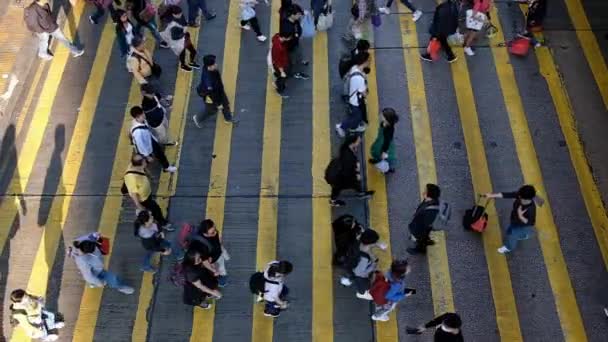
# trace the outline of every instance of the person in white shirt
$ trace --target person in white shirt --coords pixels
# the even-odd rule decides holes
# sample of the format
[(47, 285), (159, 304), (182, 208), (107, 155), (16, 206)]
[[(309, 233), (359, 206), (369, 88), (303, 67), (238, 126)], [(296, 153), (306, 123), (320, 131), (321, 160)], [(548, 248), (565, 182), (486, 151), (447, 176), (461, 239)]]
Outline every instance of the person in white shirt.
[(132, 125), (129, 133), (134, 147), (137, 153), (145, 157), (150, 162), (152, 161), (154, 156), (159, 161), (164, 171), (173, 173), (177, 171), (177, 168), (169, 163), (165, 154), (162, 148), (150, 130), (146, 122), (145, 114), (142, 108), (138, 106), (135, 106), (131, 108), (130, 112), (133, 119)]
[(281, 311), (286, 309), (288, 305), (288, 301), (286, 299), (289, 291), (284, 282), (285, 277), (293, 271), (293, 265), (288, 261), (271, 261), (267, 266), (264, 272), (265, 283), (264, 290), (264, 295), (265, 305), (264, 314), (265, 316), (274, 318), (279, 317)]
[(345, 77), (345, 87), (344, 92), (348, 99), (349, 113), (343, 121), (336, 125), (336, 131), (340, 137), (344, 137), (347, 132), (364, 132), (366, 128), (367, 114), (365, 99), (368, 93), (366, 70), (369, 70), (370, 56), (368, 52), (361, 52), (353, 57), (353, 66)]

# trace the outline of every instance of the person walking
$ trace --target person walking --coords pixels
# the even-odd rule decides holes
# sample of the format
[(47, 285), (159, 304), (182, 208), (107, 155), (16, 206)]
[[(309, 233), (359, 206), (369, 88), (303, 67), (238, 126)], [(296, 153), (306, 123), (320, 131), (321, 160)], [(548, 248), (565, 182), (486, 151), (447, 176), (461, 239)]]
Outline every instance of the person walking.
[(186, 305), (197, 306), (203, 309), (210, 309), (212, 306), (210, 299), (221, 299), (222, 295), (218, 288), (218, 283), (217, 279), (212, 272), (203, 266), (203, 257), (197, 249), (190, 248), (187, 252), (182, 264), (185, 279), (184, 286), (183, 300)]
[[(165, 24), (165, 28), (161, 33), (161, 37), (168, 42), (169, 46), (176, 56), (178, 56), (181, 70), (188, 72), (190, 72), (194, 69), (200, 69), (200, 65), (196, 61), (197, 51), (192, 43), (190, 33), (186, 31), (187, 22), (183, 15), (181, 7), (174, 5), (170, 5), (161, 19)], [(189, 53), (189, 63), (186, 63), (186, 49)]]
[(135, 289), (123, 283), (124, 282), (113, 273), (105, 269), (102, 255), (100, 249), (100, 233), (94, 232), (78, 238), (73, 242), (73, 246), (69, 248), (68, 255), (73, 258), (79, 270), (88, 286), (92, 288), (108, 286), (110, 288), (115, 289), (124, 294), (132, 294)]
[(264, 271), (265, 284), (263, 297), (265, 302), (264, 315), (268, 317), (276, 318), (280, 316), (281, 311), (287, 309), (288, 305), (287, 297), (289, 293), (288, 287), (284, 284), (286, 276), (290, 274), (293, 270), (293, 265), (288, 261), (281, 260), (283, 261), (273, 261), (268, 263)]
[(459, 315), (455, 313), (446, 313), (437, 317), (425, 324), (417, 328), (407, 328), (407, 334), (420, 334), (430, 328), (435, 327), (434, 340), (436, 342), (464, 342), (463, 334), (461, 329), (462, 325), (462, 321)]
[(65, 326), (64, 320), (62, 314), (49, 311), (44, 307), (45, 303), (44, 298), (32, 295), (21, 289), (16, 289), (11, 292), (10, 299), (11, 303), (9, 307), (11, 325), (21, 328), (27, 337), (35, 339), (40, 339), (44, 341), (56, 341), (59, 337), (59, 330)]
[(515, 199), (510, 216), (510, 223), (507, 229), (506, 241), (498, 250), (499, 253), (504, 254), (512, 252), (517, 246), (518, 241), (523, 240), (528, 240), (533, 231), (536, 220), (536, 205), (535, 201), (536, 195), (536, 189), (531, 185), (524, 185), (514, 192), (489, 193), (484, 196), (488, 198), (509, 198)]
[(236, 123), (239, 121), (234, 118), (230, 108), (230, 103), (226, 94), (219, 69), (218, 68), (215, 55), (205, 55), (203, 58), (203, 70), (201, 74), (201, 80), (197, 88), (197, 92), (203, 99), (205, 103), (203, 112), (198, 113), (193, 116), (193, 120), (196, 127), (201, 128), (204, 120), (217, 113), (218, 109), (221, 109), (225, 120), (228, 123)]
[(356, 40), (364, 39), (369, 41), (373, 46), (373, 38), (371, 17), (380, 14), (376, 1), (377, 0), (355, 0), (353, 5), (351, 8), (351, 19), (349, 23), (349, 31), (351, 36)]
[(313, 15), (315, 28), (317, 27), (318, 22), (319, 18), (322, 13), (326, 13), (327, 10), (328, 12), (329, 5), (328, 0), (311, 0), (311, 2), (310, 7)]
[(348, 113), (345, 119), (340, 123), (336, 124), (335, 129), (337, 133), (340, 137), (344, 137), (347, 132), (364, 132), (366, 128), (367, 116), (366, 98), (368, 94), (367, 80), (366, 71), (369, 72), (370, 60), (370, 54), (367, 52), (361, 52), (353, 56), (353, 65), (345, 77), (344, 89), (343, 93), (348, 99)]
[(228, 279), (225, 263), (231, 258), (223, 245), (223, 242), (221, 236), (214, 223), (211, 219), (205, 219), (200, 223), (198, 230), (198, 234), (190, 237), (190, 248), (197, 248), (201, 254), (210, 259), (204, 261), (204, 266), (212, 272), (218, 279), (218, 283), (219, 287), (226, 287)]
[[(419, 10), (412, 4), (410, 0), (400, 0), (402, 4), (406, 6), (412, 13), (414, 23), (415, 22), (419, 20), (423, 13)], [(391, 7), (394, 0), (387, 0), (386, 5), (383, 7), (379, 7), (379, 12), (384, 13), (382, 14), (388, 15), (392, 12), (390, 12), (390, 7)]]
[(340, 283), (345, 286), (351, 286), (354, 282), (356, 289), (356, 297), (362, 299), (369, 300), (373, 299), (369, 291), (371, 287), (371, 277), (373, 273), (377, 268), (378, 258), (373, 254), (372, 249), (378, 247), (382, 249), (386, 249), (385, 245), (379, 243), (379, 236), (377, 232), (371, 229), (365, 229), (361, 235), (359, 240), (359, 244), (353, 245), (347, 254), (346, 263), (346, 269), (349, 275), (341, 277)]
[(145, 121), (150, 129), (153, 136), (159, 144), (166, 146), (174, 146), (178, 144), (177, 141), (172, 141), (169, 139), (167, 130), (169, 125), (166, 114), (166, 110), (162, 105), (160, 100), (154, 92), (154, 88), (149, 84), (142, 84), (140, 88), (143, 96), (141, 107), (145, 114)]
[(374, 194), (373, 190), (363, 191), (361, 183), (362, 179), (361, 174), (361, 167), (356, 155), (356, 153), (361, 142), (361, 137), (358, 135), (348, 135), (340, 147), (339, 155), (330, 162), (325, 172), (325, 179), (332, 188), (330, 201), (330, 205), (335, 206), (345, 206), (345, 201), (337, 199), (342, 190), (353, 189), (357, 192), (357, 196), (361, 199), (368, 199)]
[(131, 51), (132, 44), (135, 37), (135, 31), (134, 26), (130, 20), (127, 12), (121, 9), (117, 9), (115, 13), (116, 22), (115, 26), (115, 30), (119, 47), (121, 53), (121, 57), (128, 58)]
[(292, 38), (292, 36), (288, 36), (286, 32), (275, 34), (272, 39), (271, 50), (271, 58), (274, 80), (273, 84), (278, 94), (284, 97), (284, 92), (286, 87), (287, 71), (289, 67), (289, 54), (287, 48), (287, 44)]
[(163, 230), (171, 230), (171, 225), (164, 216), (161, 209), (151, 196), (151, 184), (145, 169), (148, 159), (139, 154), (134, 154), (131, 159), (131, 163), (124, 176), (124, 181), (125, 189), (129, 196), (133, 201), (136, 208), (136, 215), (141, 211), (149, 210), (157, 223), (160, 224)]
[(178, 168), (170, 164), (162, 148), (157, 139), (152, 133), (150, 128), (146, 122), (146, 116), (143, 109), (137, 105), (131, 108), (130, 112), (133, 119), (129, 135), (135, 150), (139, 154), (143, 156), (151, 162), (155, 159), (157, 159), (165, 172), (175, 173)]
[(353, 215), (346, 214), (341, 216), (332, 222), (332, 226), (334, 235), (334, 239), (335, 251), (333, 257), (333, 264), (339, 266), (345, 266), (347, 256), (350, 249), (355, 245), (359, 245), (359, 238), (365, 229), (363, 225), (356, 220)]
[[(446, 55), (447, 61), (450, 63), (454, 62), (458, 59), (453, 52), (448, 42), (447, 37), (455, 33), (458, 28), (458, 5), (455, 0), (446, 0), (446, 1), (438, 5), (435, 10), (431, 26), (429, 32), (431, 35), (431, 40), (437, 39), (439, 42)], [(432, 62), (433, 60), (429, 52), (425, 50), (425, 52), (421, 54), (421, 59), (425, 61)]]
[(298, 4), (293, 4), (288, 8), (286, 16), (280, 20), (279, 32), (285, 37), (293, 37), (286, 42), (287, 50), (289, 54), (289, 59), (290, 67), (287, 73), (295, 78), (304, 80), (309, 79), (309, 75), (301, 71), (302, 66), (308, 65), (308, 61), (304, 60), (300, 44), (300, 40), (302, 33), (302, 29), (300, 21), (304, 14), (302, 9)]
[(266, 41), (267, 37), (262, 34), (254, 7), (258, 4), (258, 0), (240, 0), (241, 15), (241, 19), (240, 24), (242, 29), (247, 30), (253, 29), (256, 35), (258, 41), (262, 42)]
[(153, 88), (155, 93), (165, 104), (169, 105), (173, 98), (171, 95), (164, 95), (163, 92), (160, 77), (162, 70), (159, 65), (155, 63), (151, 53), (145, 48), (143, 38), (139, 36), (135, 36), (132, 40), (132, 47), (127, 62), (127, 67), (139, 84), (150, 84)]
[(126, 7), (136, 21), (135, 30), (136, 35), (141, 36), (141, 27), (146, 27), (150, 31), (161, 48), (169, 48), (168, 43), (163, 40), (159, 33), (158, 28), (155, 21), (155, 12), (152, 16), (150, 11), (151, 7), (151, 3), (150, 0), (127, 0)]
[(370, 149), (370, 157), (369, 162), (377, 166), (379, 163), (386, 162), (388, 167), (382, 169), (379, 167), (383, 173), (392, 173), (396, 170), (394, 169), (395, 157), (395, 151), (393, 139), (394, 135), (395, 125), (398, 121), (399, 118), (393, 108), (387, 108), (389, 107), (383, 109), (380, 117), (380, 122), (376, 139)]
[[(151, 214), (146, 210), (144, 210), (139, 212), (134, 223), (134, 235), (140, 238), (142, 245), (145, 250), (145, 254), (143, 262), (140, 268), (141, 271), (154, 273), (158, 270), (151, 263), (153, 257), (155, 253), (160, 253), (165, 256), (171, 255), (172, 253), (171, 243), (165, 239), (165, 234), (163, 230), (158, 227)], [(170, 227), (168, 231), (173, 231)]]
[(122, 5), (120, 0), (89, 0), (96, 8), (96, 12), (88, 17), (90, 24), (94, 25), (98, 24), (99, 19), (104, 15), (107, 10), (109, 10), (110, 16), (113, 20), (116, 18), (116, 10), (114, 6), (114, 2), (118, 6)]
[(380, 279), (376, 280), (375, 279), (373, 285), (378, 280), (386, 282), (388, 286), (386, 292), (383, 292), (379, 302), (374, 297), (375, 307), (374, 312), (371, 317), (373, 321), (388, 321), (390, 313), (394, 310), (398, 303), (406, 297), (416, 293), (413, 289), (406, 288), (405, 277), (411, 270), (407, 260), (396, 260), (392, 262), (389, 270), (383, 275), (377, 273), (376, 276)]
[(480, 32), (488, 21), (488, 15), (492, 4), (492, 0), (473, 0), (473, 5), (471, 15), (469, 15), (469, 10), (467, 10), (467, 14), (466, 19), (469, 23), (470, 18), (475, 21), (483, 21), (483, 26), (479, 29), (467, 26), (467, 31), (464, 38), (464, 52), (469, 56), (474, 56), (475, 52), (473, 51), (472, 46), (478, 36)]
[(190, 27), (198, 27), (201, 25), (197, 21), (198, 17), (199, 9), (207, 21), (214, 19), (216, 16), (215, 12), (209, 11), (207, 7), (206, 0), (187, 0), (188, 10), (188, 21)]
[(50, 5), (48, 0), (34, 0), (31, 4), (24, 9), (24, 19), (27, 29), (35, 34), (38, 38), (39, 42), (38, 53), (38, 57), (44, 60), (51, 60), (53, 57), (49, 50), (49, 41), (51, 37), (57, 40), (71, 51), (73, 57), (78, 57), (84, 54), (84, 49), (80, 49), (72, 42), (67, 39), (59, 27), (56, 20), (52, 14)]
[(407, 252), (411, 254), (424, 254), (428, 245), (433, 245), (434, 241), (430, 239), (430, 233), (433, 228), (433, 224), (439, 212), (439, 199), (441, 192), (439, 186), (430, 183), (426, 185), (426, 190), (423, 196), (423, 200), (418, 206), (411, 221), (408, 226), (411, 236), (415, 242), (415, 247), (411, 247), (407, 248)]

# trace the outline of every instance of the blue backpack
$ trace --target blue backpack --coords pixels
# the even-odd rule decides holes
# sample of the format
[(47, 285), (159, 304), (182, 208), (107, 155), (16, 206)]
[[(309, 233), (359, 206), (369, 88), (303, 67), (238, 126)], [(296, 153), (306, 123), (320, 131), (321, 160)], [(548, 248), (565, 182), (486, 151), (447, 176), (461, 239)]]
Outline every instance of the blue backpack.
[(314, 37), (316, 31), (314, 23), (314, 19), (311, 13), (310, 12), (306, 12), (303, 18), (301, 23), (302, 29), (302, 37), (306, 38), (310, 38)]

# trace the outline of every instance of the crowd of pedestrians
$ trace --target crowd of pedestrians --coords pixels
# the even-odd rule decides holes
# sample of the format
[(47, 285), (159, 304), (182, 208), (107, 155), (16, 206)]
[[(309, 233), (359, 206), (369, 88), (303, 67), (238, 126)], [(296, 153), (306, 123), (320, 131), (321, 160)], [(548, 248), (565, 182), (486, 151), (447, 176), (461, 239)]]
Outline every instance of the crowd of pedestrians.
[[(141, 106), (134, 106), (129, 110), (133, 119), (128, 135), (134, 149), (121, 191), (131, 199), (135, 207), (134, 234), (143, 246), (141, 271), (154, 273), (158, 270), (153, 261), (157, 254), (174, 257), (171, 280), (183, 288), (184, 304), (208, 309), (223, 296), (220, 289), (228, 285), (227, 262), (230, 258), (215, 223), (208, 218), (195, 225), (185, 224), (172, 239), (167, 235), (175, 230), (152, 195), (149, 166), (157, 161), (165, 172), (175, 173), (178, 169), (168, 161), (164, 149), (178, 144), (168, 133), (168, 116), (174, 98), (164, 90), (161, 68), (145, 44), (141, 28), (149, 30), (159, 47), (171, 49), (182, 73), (202, 68), (200, 82), (196, 89), (204, 103), (202, 111), (193, 116), (194, 126), (201, 127), (206, 119), (221, 110), (226, 123), (236, 123), (223, 83), (216, 56), (208, 54), (198, 64), (198, 54), (187, 27), (199, 27), (201, 18), (210, 22), (217, 14), (208, 8), (205, 0), (186, 0), (186, 15), (180, 0), (163, 0), (158, 11), (149, 0), (126, 0), (124, 9), (120, 0), (90, 0), (95, 9), (88, 19), (91, 25), (99, 24), (107, 11), (114, 22), (117, 42), (126, 67), (140, 87), (142, 96)], [(351, 18), (344, 37), (350, 49), (339, 61), (339, 71), (343, 84), (342, 97), (345, 101), (346, 115), (334, 128), (342, 140), (337, 156), (327, 166), (324, 177), (331, 187), (330, 205), (335, 207), (348, 205), (340, 196), (347, 190), (354, 190), (358, 198), (364, 200), (372, 197), (375, 191), (366, 189), (360, 149), (363, 133), (368, 127), (368, 75), (373, 65), (369, 49), (374, 45), (372, 30), (381, 24), (380, 14), (389, 14), (393, 0), (380, 5), (374, 0), (354, 0), (350, 12)], [(340, 281), (343, 286), (355, 286), (355, 297), (375, 303), (371, 320), (386, 321), (399, 302), (416, 293), (415, 289), (405, 287), (412, 266), (407, 259), (394, 259), (387, 270), (379, 270), (376, 252), (388, 249), (376, 231), (357, 221), (353, 215), (339, 216), (333, 223), (335, 249), (333, 264), (344, 271)], [(289, 79), (308, 80), (308, 61), (303, 54), (300, 42), (304, 36), (314, 35), (314, 31), (331, 25), (332, 7), (328, 0), (311, 0), (311, 13), (289, 0), (281, 0), (279, 31), (271, 34), (268, 63), (276, 92), (285, 98)], [(460, 36), (464, 52), (469, 56), (475, 55), (473, 44), (490, 20), (491, 0), (446, 0), (436, 7), (430, 29), (431, 42), (437, 41), (450, 63), (457, 60), (448, 42), (455, 34)], [(128, 295), (135, 290), (104, 266), (103, 256), (110, 252), (109, 240), (98, 233), (90, 233), (74, 240), (68, 251), (89, 287), (110, 287)], [(29, 337), (55, 341), (64, 324), (62, 314), (46, 311), (43, 299), (19, 289), (11, 293), (11, 323), (23, 328)], [(276, 259), (250, 277), (250, 290), (264, 306), (264, 315), (275, 318), (288, 308), (288, 288), (284, 282), (294, 268), (290, 261)], [(423, 254), (434, 242), (430, 237), (438, 222), (449, 220), (449, 206), (440, 199), (441, 189), (437, 184), (427, 184), (421, 201), (417, 207), (408, 226), (413, 246), (406, 250), (411, 254)], [(525, 185), (515, 192), (485, 194), (487, 198), (515, 198), (505, 244), (497, 251), (504, 254), (514, 251), (518, 241), (528, 239), (533, 232), (537, 204), (540, 200), (533, 186)], [(85, 51), (66, 39), (53, 16), (48, 0), (35, 0), (23, 11), (26, 26), (39, 37), (38, 57), (50, 61), (49, 40), (52, 36), (68, 48), (74, 57), (81, 56)], [(377, 137), (371, 146), (368, 162), (384, 175), (396, 172), (394, 136), (399, 117), (394, 108), (386, 107), (380, 111)], [(409, 334), (419, 334), (435, 326), (435, 341), (462, 341), (461, 318), (455, 313), (445, 313), (419, 327), (406, 329)], [(240, 28), (254, 32), (258, 41), (263, 42), (268, 38), (262, 33), (256, 14), (257, 0), (240, 0)], [(531, 12), (523, 35), (529, 37), (531, 31), (542, 25), (546, 4), (544, 0), (530, 0)], [(412, 13), (414, 23), (424, 14), (409, 0), (400, 0)], [(436, 60), (436, 52), (429, 49), (420, 56), (427, 61)]]

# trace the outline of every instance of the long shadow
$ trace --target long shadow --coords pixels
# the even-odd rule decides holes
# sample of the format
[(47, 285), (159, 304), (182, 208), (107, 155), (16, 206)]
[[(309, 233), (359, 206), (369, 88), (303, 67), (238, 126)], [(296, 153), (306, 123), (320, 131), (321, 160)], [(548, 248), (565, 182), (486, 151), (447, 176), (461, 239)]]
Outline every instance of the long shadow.
[[(69, 32), (73, 32), (73, 38), (74, 44), (81, 47), (80, 38), (78, 34), (78, 28), (76, 24), (76, 19), (74, 14), (72, 10), (73, 8), (69, 0), (54, 0), (52, 6), (52, 14), (56, 20), (60, 13), (60, 10), (63, 9), (68, 23)], [(64, 35), (68, 32), (64, 31)], [(81, 0), (74, 0), (77, 1), (83, 1)]]
[(65, 147), (65, 126), (61, 124), (56, 127), (55, 132), (54, 147), (49, 165), (45, 174), (45, 180), (42, 193), (38, 215), (37, 223), (39, 227), (44, 227), (49, 217), (51, 206), (54, 198), (53, 193), (64, 194), (64, 189), (63, 184), (61, 178), (60, 179), (63, 169), (63, 164), (61, 155)]

